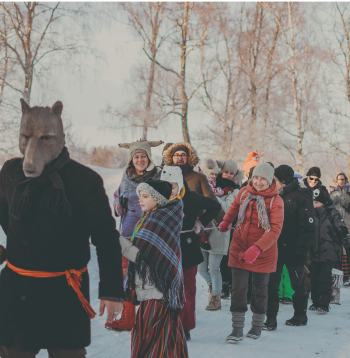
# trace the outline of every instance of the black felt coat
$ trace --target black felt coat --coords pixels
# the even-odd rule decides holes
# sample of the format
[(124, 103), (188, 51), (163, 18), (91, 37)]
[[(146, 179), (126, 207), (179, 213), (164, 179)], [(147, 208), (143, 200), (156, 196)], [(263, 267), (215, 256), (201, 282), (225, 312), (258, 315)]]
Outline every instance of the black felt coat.
[[(209, 197), (204, 196), (192, 190), (191, 192), (185, 180), (184, 182), (185, 188), (185, 194), (183, 198), (184, 208), (184, 214), (182, 231), (186, 231), (192, 229), (198, 217), (204, 227), (217, 216), (221, 210), (221, 206), (219, 202)], [(184, 269), (192, 267), (197, 265), (204, 261), (199, 242), (201, 238), (192, 231), (192, 232), (181, 234), (180, 238), (181, 242), (182, 260), (182, 264)], [(206, 213), (203, 213), (204, 209)]]
[(326, 205), (320, 208), (315, 209), (315, 233), (310, 250), (310, 261), (325, 262), (330, 261), (335, 262), (341, 260), (342, 245), (348, 253), (350, 250), (350, 238), (348, 230), (339, 212), (334, 205), (332, 200), (328, 198)]
[[(90, 248), (89, 237), (96, 247), (100, 272), (99, 297), (120, 300), (124, 298), (119, 235), (115, 228), (115, 224), (101, 178), (96, 172), (72, 160), (66, 166), (58, 171), (64, 184), (66, 197), (72, 206), (72, 216), (56, 216), (50, 211), (41, 209), (38, 203), (46, 186), (39, 187), (32, 195), (36, 195), (30, 217), (16, 219), (9, 213), (14, 187), (25, 179), (22, 169), (22, 159), (16, 158), (5, 163), (0, 173), (0, 223), (7, 236), (7, 247), (6, 252), (8, 260), (14, 266), (28, 270), (58, 272), (73, 269), (79, 270), (85, 267), (90, 259)], [(76, 293), (68, 284), (65, 276), (54, 278), (37, 278), (21, 276), (5, 266), (0, 275), (0, 345), (10, 345), (17, 329), (23, 333), (23, 348), (79, 349), (90, 345), (90, 319), (81, 304)], [(81, 290), (85, 298), (89, 300), (89, 277), (87, 272), (82, 274)], [(97, 313), (99, 307), (93, 307)]]
[(300, 265), (304, 265), (306, 262), (308, 252), (312, 241), (315, 235), (314, 222), (315, 211), (314, 213), (312, 193), (308, 188), (300, 188), (297, 178), (292, 183), (283, 188), (280, 195), (284, 202), (284, 219), (282, 231), (278, 240), (278, 262), (294, 262)]

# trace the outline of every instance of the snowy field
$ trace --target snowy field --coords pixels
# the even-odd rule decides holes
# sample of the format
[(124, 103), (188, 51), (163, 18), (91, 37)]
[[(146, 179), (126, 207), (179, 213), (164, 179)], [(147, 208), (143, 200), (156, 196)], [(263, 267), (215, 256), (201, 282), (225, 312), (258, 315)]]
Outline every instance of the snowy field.
[[(278, 329), (274, 332), (263, 332), (261, 337), (257, 341), (247, 338), (236, 344), (226, 344), (225, 339), (231, 330), (230, 300), (222, 300), (222, 310), (214, 312), (209, 312), (205, 310), (208, 295), (206, 282), (198, 274), (197, 279), (197, 327), (191, 332), (192, 340), (188, 343), (189, 355), (193, 358), (306, 358), (314, 357), (321, 358), (350, 358), (350, 288), (341, 288), (341, 305), (331, 305), (330, 314), (322, 315), (308, 311), (309, 325), (302, 327), (289, 327), (284, 324), (286, 320), (292, 317), (293, 309), (291, 305), (281, 305), (278, 317)], [(87, 356), (92, 358), (107, 358), (130, 357), (130, 332), (117, 332), (106, 330), (104, 326), (105, 316), (92, 319), (92, 343), (87, 349)], [(102, 168), (92, 167), (103, 177), (107, 193), (112, 204), (114, 190), (116, 190), (121, 180), (122, 171)], [(92, 245), (92, 258), (89, 264), (91, 295), (91, 302), (94, 309), (97, 313), (99, 306), (98, 293), (98, 284), (99, 276), (95, 249)], [(251, 314), (249, 310), (246, 315), (246, 321), (245, 334), (250, 328)], [(46, 351), (40, 351), (38, 358), (48, 357)], [(5, 244), (5, 237), (1, 231), (0, 242)]]

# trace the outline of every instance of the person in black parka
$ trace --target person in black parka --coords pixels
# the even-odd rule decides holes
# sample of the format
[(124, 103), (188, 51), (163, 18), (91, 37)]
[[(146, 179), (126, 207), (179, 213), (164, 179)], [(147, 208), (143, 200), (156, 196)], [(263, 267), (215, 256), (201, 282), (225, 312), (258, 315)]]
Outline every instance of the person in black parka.
[(329, 195), (327, 190), (325, 186), (323, 185), (321, 179), (320, 181), (321, 175), (321, 171), (319, 167), (311, 167), (308, 171), (306, 175), (306, 178), (303, 179), (303, 182), (306, 188), (309, 188), (312, 192), (317, 189), (321, 189), (328, 195)]
[(333, 202), (323, 190), (319, 189), (314, 191), (315, 221), (315, 234), (310, 249), (310, 259), (312, 263), (311, 284), (311, 298), (313, 303), (309, 308), (310, 310), (325, 313), (329, 312), (329, 306), (332, 296), (332, 270), (337, 262), (341, 260), (342, 245), (345, 249), (349, 259), (350, 255), (350, 238), (347, 226), (335, 206)]
[(295, 312), (293, 318), (286, 322), (287, 325), (305, 325), (307, 322), (306, 312), (308, 299), (305, 282), (304, 267), (311, 242), (314, 236), (314, 211), (311, 191), (306, 188), (302, 189), (299, 185), (298, 179), (294, 177), (294, 172), (292, 168), (286, 165), (282, 165), (275, 169), (275, 179), (281, 196), (284, 202), (284, 221), (282, 231), (278, 240), (278, 259), (276, 272), (270, 274), (268, 289), (268, 302), (267, 319), (263, 328), (265, 330), (274, 330), (278, 327), (276, 319), (279, 307), (279, 288), (283, 266), (286, 265), (290, 276), (291, 286), (295, 292), (293, 296), (293, 304)]
[(187, 341), (191, 339), (190, 330), (194, 329), (196, 325), (195, 316), (196, 276), (199, 264), (204, 261), (203, 255), (200, 247), (201, 235), (204, 231), (204, 227), (218, 215), (221, 210), (221, 206), (218, 201), (190, 190), (188, 184), (183, 178), (182, 172), (175, 166), (164, 166), (161, 176), (161, 180), (168, 181), (173, 184), (173, 188), (177, 191), (171, 195), (179, 194), (176, 197), (183, 200), (184, 207), (183, 211), (184, 215), (183, 222), (182, 231), (189, 231), (180, 235), (180, 239), (182, 259), (182, 265), (184, 270), (193, 270), (195, 273), (184, 277), (184, 281), (186, 302), (181, 312), (180, 317), (185, 333)]
[[(71, 159), (63, 141), (63, 125), (42, 129), (37, 119), (42, 118), (44, 123), (59, 122), (62, 106), (61, 102), (59, 108), (39, 107), (30, 108), (27, 104), (22, 104), (23, 115), (21, 125), (20, 148), (25, 157), (11, 159), (4, 164), (0, 173), (0, 223), (7, 237), (6, 258), (8, 263), (1, 272), (0, 281), (0, 354), (1, 358), (34, 356), (42, 349), (47, 349), (51, 357), (85, 357), (85, 347), (91, 343), (90, 318), (94, 314), (89, 315), (75, 291), (68, 283), (66, 275), (71, 270), (81, 271), (81, 293), (89, 303), (89, 274), (84, 269), (90, 260), (90, 242), (96, 247), (100, 280), (99, 284), (100, 316), (107, 307), (108, 321), (112, 321), (122, 309), (124, 295), (119, 237), (101, 177), (95, 172)], [(37, 271), (41, 274), (64, 273), (57, 277), (38, 277), (31, 271)], [(37, 131), (30, 131), (26, 121), (37, 126)], [(56, 138), (49, 137), (49, 135), (58, 137), (60, 146), (55, 145)], [(78, 279), (78, 273), (70, 272), (73, 278)], [(50, 152), (49, 160), (44, 156)], [(46, 138), (41, 137), (46, 130)], [(30, 276), (24, 276), (23, 270)], [(43, 166), (40, 160), (44, 160)]]

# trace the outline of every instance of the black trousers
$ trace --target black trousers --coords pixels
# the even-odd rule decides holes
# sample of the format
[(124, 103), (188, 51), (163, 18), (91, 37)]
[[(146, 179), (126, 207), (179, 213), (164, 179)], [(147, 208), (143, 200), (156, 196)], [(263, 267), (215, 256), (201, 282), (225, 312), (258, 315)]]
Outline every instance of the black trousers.
[(337, 262), (329, 261), (327, 262), (312, 262), (311, 283), (311, 298), (314, 304), (328, 306), (331, 300), (332, 296), (332, 270)]
[(268, 292), (269, 302), (279, 302), (279, 288), (283, 266), (286, 265), (290, 278), (292, 288), (295, 292), (293, 297), (297, 298), (301, 298), (307, 296), (307, 291), (305, 281), (304, 266), (296, 266), (295, 264), (287, 262), (278, 262), (276, 272), (270, 274), (270, 277), (268, 287)]
[(265, 314), (267, 310), (267, 302), (268, 298), (267, 294), (267, 290), (269, 279), (270, 273), (261, 273), (251, 272), (243, 269), (235, 268), (231, 268), (232, 272), (232, 284), (231, 301), (231, 305), (230, 312), (245, 312), (248, 310), (247, 305), (247, 297), (249, 274), (252, 273), (252, 289), (251, 302), (250, 306), (253, 313), (261, 314)]
[(224, 255), (221, 261), (220, 266), (220, 270), (222, 278), (222, 282), (224, 283), (228, 283), (228, 285), (232, 286), (232, 278), (231, 269), (228, 265), (229, 253), (230, 245), (232, 240), (232, 236), (234, 231), (233, 228), (230, 232), (230, 242), (227, 255)]

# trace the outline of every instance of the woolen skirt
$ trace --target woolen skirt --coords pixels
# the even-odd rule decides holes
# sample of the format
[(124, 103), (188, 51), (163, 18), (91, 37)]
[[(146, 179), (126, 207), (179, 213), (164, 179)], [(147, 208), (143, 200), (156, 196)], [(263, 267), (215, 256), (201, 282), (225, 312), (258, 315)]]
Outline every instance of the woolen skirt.
[(160, 300), (152, 300), (154, 299), (141, 302), (137, 315), (135, 326), (132, 331), (131, 354), (131, 358), (188, 358), (187, 344), (181, 322), (178, 315), (174, 310), (168, 308), (167, 303)]
[(341, 261), (341, 262), (336, 265), (335, 268), (339, 270), (343, 271), (343, 276), (348, 277), (350, 276), (350, 263), (347, 262), (347, 256), (342, 254)]

